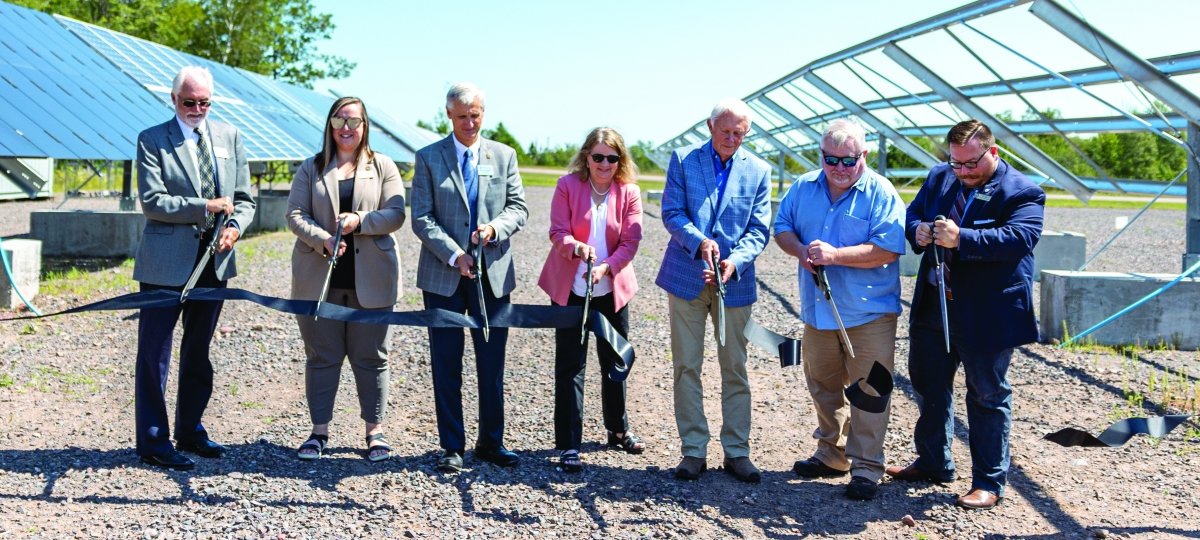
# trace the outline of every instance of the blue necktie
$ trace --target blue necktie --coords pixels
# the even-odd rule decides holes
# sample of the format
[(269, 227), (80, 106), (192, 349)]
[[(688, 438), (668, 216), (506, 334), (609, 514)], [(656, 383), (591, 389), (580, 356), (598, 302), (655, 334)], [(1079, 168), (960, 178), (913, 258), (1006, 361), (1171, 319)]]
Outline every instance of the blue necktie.
[(472, 153), (470, 149), (465, 150), (462, 168), (462, 173), (468, 201), (470, 217), (470, 230), (474, 231), (477, 227), (477, 213), (478, 181), (479, 181), (477, 168), (472, 159)]

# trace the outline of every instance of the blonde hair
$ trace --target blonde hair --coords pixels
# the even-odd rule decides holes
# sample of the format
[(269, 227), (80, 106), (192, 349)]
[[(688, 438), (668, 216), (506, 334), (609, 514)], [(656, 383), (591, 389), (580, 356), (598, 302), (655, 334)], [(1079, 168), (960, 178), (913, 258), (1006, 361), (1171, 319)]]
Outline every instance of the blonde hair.
[(589, 180), (589, 171), (587, 163), (594, 148), (600, 144), (604, 144), (616, 150), (620, 158), (614, 180), (621, 184), (636, 183), (638, 174), (638, 169), (629, 152), (622, 137), (616, 130), (606, 127), (599, 127), (594, 129), (589, 133), (579, 151), (572, 160), (568, 168), (569, 173), (577, 174), (583, 182)]

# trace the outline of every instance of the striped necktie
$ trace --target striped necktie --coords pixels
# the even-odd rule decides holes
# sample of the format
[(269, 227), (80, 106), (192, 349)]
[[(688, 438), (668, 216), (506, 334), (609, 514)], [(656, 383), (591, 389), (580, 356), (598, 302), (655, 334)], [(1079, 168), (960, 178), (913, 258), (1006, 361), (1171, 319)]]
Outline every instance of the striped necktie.
[[(201, 185), (201, 195), (204, 199), (209, 200), (216, 198), (215, 179), (215, 167), (213, 162), (211, 150), (207, 141), (204, 136), (203, 132), (197, 127), (193, 132), (198, 136), (197, 145), (197, 154)], [(205, 230), (212, 229), (216, 217), (211, 213), (207, 213), (205, 223)]]
[[(960, 188), (949, 216), (949, 220), (960, 226), (961, 229), (962, 218), (966, 208), (966, 202), (968, 198), (968, 192), (974, 191), (959, 184)], [(956, 250), (947, 249), (943, 251), (943, 274), (946, 286), (947, 296), (950, 297), (951, 287), (951, 264), (955, 257)]]

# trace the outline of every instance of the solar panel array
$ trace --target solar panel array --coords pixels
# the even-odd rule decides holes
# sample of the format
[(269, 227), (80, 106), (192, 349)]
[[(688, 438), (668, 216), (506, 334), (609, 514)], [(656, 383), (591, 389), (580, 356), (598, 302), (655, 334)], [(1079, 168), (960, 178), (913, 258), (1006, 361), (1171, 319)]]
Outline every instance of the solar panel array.
[[(137, 136), (144, 128), (169, 120), (174, 112), (169, 98), (174, 75), (187, 64), (207, 67), (215, 77), (211, 118), (237, 126), (244, 137), (248, 158), (253, 161), (287, 161), (303, 159), (314, 154), (321, 144), (326, 113), (335, 98), (120, 33), (64, 17), (50, 15), (0, 2), (0, 20), (6, 31), (0, 34), (0, 129), (0, 156), (41, 157), (64, 159), (134, 160)], [(422, 130), (391, 119), (372, 106), (372, 147), (399, 161), (412, 161), (416, 150), (432, 141)]]

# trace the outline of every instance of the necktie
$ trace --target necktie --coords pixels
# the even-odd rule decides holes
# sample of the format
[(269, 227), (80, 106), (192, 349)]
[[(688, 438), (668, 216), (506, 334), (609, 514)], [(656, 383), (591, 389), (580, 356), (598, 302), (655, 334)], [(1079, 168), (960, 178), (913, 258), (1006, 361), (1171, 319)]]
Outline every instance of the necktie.
[[(204, 199), (209, 200), (216, 198), (215, 179), (215, 167), (213, 163), (211, 151), (202, 131), (197, 127), (193, 132), (198, 135), (197, 148), (197, 154), (201, 185), (201, 195)], [(211, 229), (214, 223), (215, 217), (212, 213), (206, 213), (205, 229)]]
[[(968, 194), (971, 190), (964, 187), (960, 184), (960, 188), (949, 215), (948, 219), (961, 227), (962, 217), (965, 211)], [(951, 264), (954, 258), (955, 251), (951, 250), (943, 250), (943, 274), (946, 286), (947, 296), (950, 297), (951, 287)], [(930, 280), (933, 284), (937, 284), (936, 275), (932, 272), (936, 272), (936, 268), (930, 272)]]
[(470, 230), (475, 230), (477, 227), (477, 213), (478, 181), (479, 181), (477, 168), (472, 159), (472, 153), (470, 149), (467, 149), (464, 154), (462, 169), (462, 173), (466, 190), (470, 216)]

